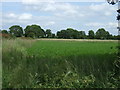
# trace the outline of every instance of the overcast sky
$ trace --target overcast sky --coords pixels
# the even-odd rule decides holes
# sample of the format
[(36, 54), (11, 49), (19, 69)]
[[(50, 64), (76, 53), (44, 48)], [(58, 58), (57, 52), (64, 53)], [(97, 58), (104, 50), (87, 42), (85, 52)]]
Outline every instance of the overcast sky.
[[(81, 30), (86, 31), (86, 35), (90, 29), (91, 30), (97, 31), (100, 28), (104, 28), (112, 34), (117, 35), (118, 33), (116, 26), (117, 28), (117, 22), (116, 18), (117, 12), (116, 14), (117, 5), (110, 5), (106, 2), (28, 2), (28, 0), (23, 0), (25, 1), (17, 2), (2, 2), (2, 10), (0, 13), (0, 17), (2, 14), (2, 17), (0, 21), (2, 21), (2, 28), (0, 29), (6, 29), (8, 30), (10, 26), (15, 25), (19, 25), (23, 27), (24, 28), (28, 25), (36, 24), (40, 25), (43, 29), (50, 29), (55, 33), (60, 30), (68, 28), (73, 28), (77, 30)], [(36, 0), (32, 0), (30, 1), (34, 1)]]

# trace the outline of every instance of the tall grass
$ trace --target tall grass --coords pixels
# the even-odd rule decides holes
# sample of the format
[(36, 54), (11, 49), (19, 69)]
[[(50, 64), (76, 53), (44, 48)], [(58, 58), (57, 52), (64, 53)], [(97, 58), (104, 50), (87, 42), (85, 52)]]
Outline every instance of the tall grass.
[(3, 51), (2, 49), (3, 57), (3, 86), (4, 88), (8, 87), (17, 88), (61, 88), (59, 87), (66, 88), (90, 88), (94, 87), (99, 88), (105, 87), (104, 88), (114, 87), (118, 87), (116, 83), (111, 82), (112, 73), (114, 68), (113, 63), (116, 58), (115, 54), (117, 51), (116, 47), (118, 43), (114, 42), (86, 42), (66, 41), (38, 41), (24, 40), (19, 39), (15, 40), (3, 40)]
[[(27, 54), (26, 48), (31, 47), (29, 46), (33, 43), (32, 42), (31, 40), (27, 40), (15, 39), (16, 40), (12, 39), (11, 40), (5, 39), (3, 39), (2, 42), (2, 58), (3, 74), (3, 87), (6, 87), (11, 86), (11, 83), (14, 84), (15, 87), (19, 87), (18, 83), (17, 82), (19, 79), (22, 80), (18, 82), (22, 85), (22, 81), (24, 81), (24, 79), (22, 79), (26, 73), (24, 73), (23, 77), (22, 75), (24, 71), (24, 69), (23, 71), (25, 64), (24, 66)], [(17, 79), (14, 79), (15, 78)], [(15, 80), (17, 81), (14, 81)]]
[(0, 89), (2, 89), (2, 37), (0, 35)]

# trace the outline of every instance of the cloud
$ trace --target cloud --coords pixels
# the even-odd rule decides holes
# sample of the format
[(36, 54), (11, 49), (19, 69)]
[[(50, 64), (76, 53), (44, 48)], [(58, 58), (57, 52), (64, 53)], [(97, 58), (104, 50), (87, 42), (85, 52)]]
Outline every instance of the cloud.
[(115, 27), (117, 27), (118, 23), (109, 22), (108, 25)]
[(116, 7), (114, 6), (110, 6), (110, 5), (106, 3), (101, 3), (103, 4), (92, 4), (88, 7), (92, 10), (95, 11), (106, 11), (109, 10), (107, 11), (111, 10), (115, 10)]
[(106, 16), (110, 16), (114, 14), (112, 13), (115, 12), (117, 8), (116, 6), (110, 6), (110, 5), (106, 3), (101, 3), (103, 4), (97, 4), (99, 5), (93, 4), (88, 7), (92, 10), (91, 11), (97, 14), (102, 14)]
[(47, 17), (43, 16), (33, 16), (32, 14), (28, 13), (17, 14), (15, 13), (4, 13), (3, 19), (2, 22), (3, 26), (2, 24), (3, 27), (8, 27), (9, 29), (9, 26), (14, 25), (22, 25), (24, 27), (28, 25), (36, 24), (41, 25), (39, 26), (46, 28), (44, 27), (48, 27), (52, 25), (55, 25), (55, 21), (52, 20), (51, 16)]
[(20, 25), (28, 24), (32, 19), (33, 16), (31, 15), (33, 14), (27, 13), (18, 14), (14, 13), (3, 13), (2, 18), (2, 27), (8, 27), (8, 26), (17, 24)]
[(27, 13), (22, 13), (24, 14), (19, 15), (18, 19), (21, 20), (28, 20), (32, 19), (32, 15)]
[(55, 3), (55, 0), (22, 0), (22, 3), (28, 5), (38, 5), (42, 2), (53, 3)]
[(15, 19), (24, 20), (28, 20), (32, 19), (32, 14), (28, 13), (17, 14), (13, 13), (5, 13), (3, 17), (9, 19)]
[(54, 25), (56, 23), (53, 21), (48, 21), (50, 22), (46, 23), (45, 27), (46, 26)]
[(29, 4), (25, 5), (26, 12), (27, 11), (31, 11), (31, 10), (36, 12), (39, 13), (43, 12), (46, 13), (50, 13), (55, 17), (57, 17), (63, 19), (68, 19), (66, 18), (70, 19), (73, 19), (80, 18), (85, 16), (86, 12), (84, 13), (81, 12), (83, 11), (81, 7), (77, 5), (73, 5), (69, 3), (54, 3), (48, 2), (46, 3), (39, 3), (39, 5), (32, 5), (34, 4), (27, 5)]
[(106, 11), (105, 14), (107, 16), (111, 16), (112, 14), (112, 12), (110, 12)]
[[(8, 19), (13, 19), (13, 20), (18, 18), (18, 15), (14, 13), (10, 12), (12, 13), (6, 13), (2, 14), (3, 19), (7, 19), (10, 20)], [(8, 22), (9, 22), (9, 21), (8, 20)]]
[(18, 16), (13, 13), (9, 13), (8, 15), (5, 15), (9, 18), (16, 18)]
[[(109, 4), (105, 3), (98, 4), (84, 5), (86, 6), (79, 5), (75, 5), (68, 3), (64, 2), (66, 3), (61, 3), (63, 2), (60, 3), (56, 2), (58, 3), (52, 2), (54, 3), (49, 2), (45, 3), (39, 2), (39, 4), (37, 3), (38, 5), (32, 3), (30, 4), (25, 4), (25, 7), (26, 11), (30, 11), (33, 10), (31, 11), (42, 12), (49, 12), (58, 17), (63, 18), (64, 16), (64, 18), (68, 17), (67, 18), (69, 17), (72, 18), (76, 17), (74, 18), (81, 18), (85, 17), (87, 18), (91, 17), (91, 18), (97, 15), (100, 16), (101, 16), (100, 19), (101, 17), (106, 16), (111, 16), (115, 13), (112, 12), (116, 12), (116, 6), (110, 6)], [(31, 1), (34, 2), (33, 0)]]
[(22, 3), (25, 4), (38, 4), (38, 1), (40, 0), (22, 0)]
[(32, 14), (28, 13), (17, 14), (13, 13), (9, 13), (5, 14), (5, 17), (10, 18), (12, 18), (22, 20), (28, 20), (32, 19)]
[(9, 13), (5, 13), (3, 17), (3, 21), (4, 25), (13, 24), (19, 24), (25, 26), (29, 24), (38, 24), (42, 27), (45, 28), (49, 28), (54, 30), (54, 32), (63, 28), (72, 27), (79, 30), (87, 30), (91, 29), (95, 30), (98, 28), (105, 27), (111, 31), (112, 30), (116, 27), (114, 18), (110, 18), (113, 17), (115, 17), (115, 13), (112, 12), (116, 12), (116, 6), (109, 6), (108, 4), (102, 3), (97, 4), (83, 5), (80, 3), (78, 4), (62, 2), (63, 3), (56, 2), (58, 3), (53, 2), (41, 3), (36, 3), (32, 0), (31, 1), (31, 2), (26, 1), (26, 4), (25, 2), (22, 4), (24, 9), (23, 9), (22, 13), (18, 14), (18, 11), (17, 14), (14, 12)]
[(99, 27), (99, 26), (102, 27), (117, 27), (118, 23), (114, 22), (103, 23), (101, 22), (102, 23), (98, 22), (91, 22), (84, 25), (86, 25), (86, 26)]
[(68, 3), (54, 3), (49, 2), (45, 3), (39, 3), (39, 5), (31, 5), (33, 4), (29, 5), (26, 5), (26, 9), (28, 10), (32, 10), (30, 9), (38, 11), (42, 11), (49, 12), (47, 11), (52, 12), (54, 12), (52, 11), (56, 12), (60, 11), (59, 12), (61, 11), (64, 12), (68, 12), (73, 13), (77, 11), (76, 8), (77, 10), (78, 6), (75, 6)]
[(90, 9), (96, 11), (100, 11), (105, 9), (106, 8), (106, 4), (101, 4), (99, 5), (93, 4), (89, 6)]
[(29, 3), (38, 2), (36, 3), (41, 2), (105, 2), (105, 0), (1, 0), (1, 2), (22, 2), (20, 1), (28, 3), (29, 1)]
[(105, 25), (102, 23), (96, 22), (93, 22), (85, 24), (87, 26), (97, 27), (100, 26)]

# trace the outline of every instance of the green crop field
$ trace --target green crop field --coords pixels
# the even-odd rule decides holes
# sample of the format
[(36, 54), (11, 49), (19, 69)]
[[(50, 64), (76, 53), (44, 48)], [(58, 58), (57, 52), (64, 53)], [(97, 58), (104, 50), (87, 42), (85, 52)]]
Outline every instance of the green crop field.
[(25, 40), (17, 39), (15, 40), (3, 40), (3, 49), (2, 51), (3, 55), (2, 60), (3, 58), (3, 87), (6, 88), (10, 87), (15, 88), (67, 88), (109, 88), (114, 87), (112, 88), (118, 87), (117, 79), (116, 81), (113, 77), (114, 60), (115, 61), (117, 57), (116, 56), (118, 43), (113, 41), (109, 42), (94, 41), (85, 41), (87, 42), (81, 41), (71, 41), (63, 40), (65, 41), (60, 41), (54, 40), (56, 41), (48, 40)]

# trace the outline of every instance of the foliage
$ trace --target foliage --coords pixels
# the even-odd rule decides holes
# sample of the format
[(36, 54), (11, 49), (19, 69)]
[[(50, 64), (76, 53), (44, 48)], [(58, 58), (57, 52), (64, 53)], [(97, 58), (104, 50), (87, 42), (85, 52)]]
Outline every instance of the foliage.
[(84, 39), (86, 35), (84, 31), (78, 31), (71, 28), (67, 28), (67, 30), (62, 30), (57, 32), (57, 34), (58, 38), (71, 39), (81, 39), (79, 38)]
[(88, 35), (88, 36), (90, 39), (94, 39), (95, 37), (94, 31), (93, 30), (89, 30)]
[(4, 34), (8, 34), (8, 31), (6, 30), (2, 30), (1, 33)]
[(104, 31), (106, 30), (103, 28), (99, 29), (98, 30), (96, 33), (96, 38), (99, 39), (108, 39), (110, 35), (108, 31)]
[(57, 33), (56, 34), (52, 33), (53, 32), (49, 29), (48, 28), (45, 32), (39, 25), (33, 24), (35, 25), (30, 25), (26, 26), (26, 27), (23, 31), (22, 27), (21, 27), (18, 25), (14, 25), (9, 28), (9, 31), (5, 30), (0, 30), (1, 33), (7, 34), (11, 34), (12, 36), (19, 37), (24, 37), (39, 38), (57, 38), (72, 39), (112, 39), (119, 40), (120, 38), (120, 36), (118, 35), (114, 35), (114, 36), (107, 31), (103, 28), (98, 29), (97, 32), (92, 31), (94, 30), (89, 30), (88, 35), (86, 35), (85, 31), (82, 31), (71, 28), (67, 28), (66, 30), (57, 31)]
[(120, 40), (120, 35), (115, 36), (114, 34), (113, 39), (118, 40)]
[(47, 38), (51, 38), (52, 37), (52, 33), (50, 29), (47, 29), (46, 32), (46, 36)]
[(56, 37), (54, 33), (52, 33), (52, 38), (56, 38)]
[(41, 38), (39, 37), (44, 37), (45, 35), (45, 31), (38, 25), (30, 25), (32, 26), (29, 25), (25, 27), (27, 28), (24, 29), (25, 33), (25, 36), (27, 37), (31, 36), (29, 37)]
[(10, 34), (15, 35), (13, 36), (19, 37), (23, 36), (23, 31), (22, 27), (21, 27), (18, 25), (14, 25), (9, 28), (10, 32)]
[(80, 42), (72, 41), (74, 42), (68, 41), (44, 41), (26, 40), (28, 39), (20, 40), (22, 39), (8, 40), (4, 39), (2, 44), (3, 48), (2, 52), (3, 54), (2, 59), (3, 57), (3, 88), (112, 88), (117, 88), (119, 83), (119, 78), (115, 78), (114, 76), (113, 67), (113, 61), (114, 63), (116, 49), (117, 43), (113, 42)]
[(35, 38), (35, 34), (33, 32), (29, 32), (27, 36), (33, 38)]
[(86, 37), (85, 31), (79, 31), (80, 39), (85, 39)]

